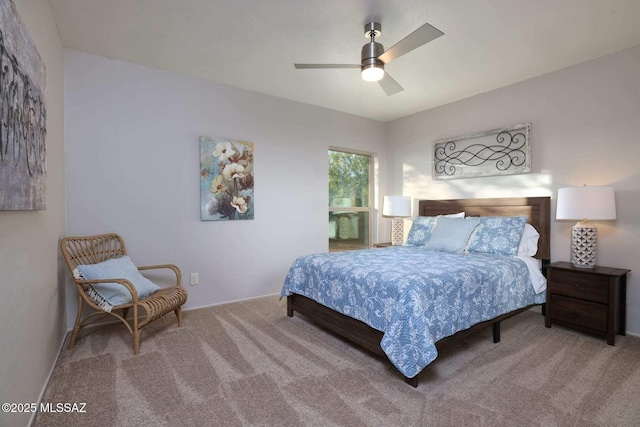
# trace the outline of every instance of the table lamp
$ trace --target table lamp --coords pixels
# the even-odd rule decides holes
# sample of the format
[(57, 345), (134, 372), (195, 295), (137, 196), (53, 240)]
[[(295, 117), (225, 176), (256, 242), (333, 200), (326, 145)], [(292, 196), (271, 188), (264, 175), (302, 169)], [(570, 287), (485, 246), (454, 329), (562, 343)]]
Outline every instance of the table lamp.
[(411, 197), (407, 196), (384, 196), (383, 203), (383, 216), (389, 216), (393, 217), (391, 227), (391, 241), (392, 245), (401, 245), (403, 242), (403, 222), (402, 217), (407, 217), (411, 216)]
[(615, 198), (614, 189), (609, 186), (584, 186), (580, 187), (568, 187), (558, 189), (556, 220), (579, 220), (572, 230), (571, 255), (571, 262), (575, 267), (586, 268), (592, 268), (596, 265), (597, 253), (597, 227), (590, 221), (595, 220), (616, 220)]

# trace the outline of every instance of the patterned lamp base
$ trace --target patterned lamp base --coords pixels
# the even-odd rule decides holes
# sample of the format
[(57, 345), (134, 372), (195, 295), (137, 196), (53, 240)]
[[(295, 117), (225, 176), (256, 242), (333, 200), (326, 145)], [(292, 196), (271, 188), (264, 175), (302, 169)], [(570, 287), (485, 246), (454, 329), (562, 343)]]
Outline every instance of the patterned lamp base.
[(400, 217), (393, 217), (391, 225), (391, 241), (392, 245), (403, 245), (403, 219)]
[(597, 255), (597, 229), (594, 224), (588, 221), (580, 221), (572, 228), (572, 245), (571, 262), (575, 267), (584, 268), (594, 268), (596, 263)]
[(351, 222), (349, 217), (345, 215), (340, 215), (342, 216), (338, 216), (338, 237), (341, 239), (348, 239), (350, 235), (351, 231)]

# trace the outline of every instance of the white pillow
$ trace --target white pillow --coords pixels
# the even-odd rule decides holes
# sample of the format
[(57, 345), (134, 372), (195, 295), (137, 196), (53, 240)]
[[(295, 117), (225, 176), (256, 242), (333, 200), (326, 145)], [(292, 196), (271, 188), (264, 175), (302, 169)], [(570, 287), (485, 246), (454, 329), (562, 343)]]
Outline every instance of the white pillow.
[(438, 215), (439, 216), (451, 218), (465, 218), (465, 211), (454, 214)]
[(538, 246), (539, 234), (535, 228), (530, 224), (526, 223), (524, 227), (523, 233), (519, 244), (517, 256), (534, 256), (538, 250)]
[(518, 258), (523, 260), (526, 264), (530, 274), (531, 283), (533, 287), (535, 293), (538, 294), (545, 290), (546, 290), (547, 281), (541, 271), (541, 260), (534, 258), (530, 256), (524, 256), (518, 255)]
[[(407, 242), (407, 239), (410, 231), (413, 224), (413, 222), (416, 217), (406, 217), (408, 218), (403, 218), (403, 244)], [(439, 215), (441, 216), (455, 218), (464, 218), (465, 216), (465, 212), (461, 212), (455, 214)]]

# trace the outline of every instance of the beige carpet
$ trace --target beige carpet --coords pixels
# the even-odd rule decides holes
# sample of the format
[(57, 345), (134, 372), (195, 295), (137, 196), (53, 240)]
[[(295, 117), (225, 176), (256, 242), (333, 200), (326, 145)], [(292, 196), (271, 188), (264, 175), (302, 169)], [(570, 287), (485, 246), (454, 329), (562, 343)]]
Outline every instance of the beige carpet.
[(169, 315), (143, 330), (140, 355), (133, 356), (129, 336), (123, 326), (106, 326), (83, 332), (73, 350), (63, 349), (42, 402), (86, 402), (86, 413), (39, 413), (36, 426), (450, 426), (635, 426), (640, 425), (640, 338), (618, 336), (615, 348), (601, 340), (558, 327), (545, 329), (542, 315), (531, 310), (502, 323), (502, 343), (492, 344), (490, 328), (453, 341), (441, 348), (439, 358), (420, 374), (420, 385), (416, 390), (405, 383), (388, 361), (365, 352), (306, 321), (300, 314), (286, 318), (285, 303), (272, 296), (252, 300), (185, 312), (183, 328), (178, 328), (174, 315)]

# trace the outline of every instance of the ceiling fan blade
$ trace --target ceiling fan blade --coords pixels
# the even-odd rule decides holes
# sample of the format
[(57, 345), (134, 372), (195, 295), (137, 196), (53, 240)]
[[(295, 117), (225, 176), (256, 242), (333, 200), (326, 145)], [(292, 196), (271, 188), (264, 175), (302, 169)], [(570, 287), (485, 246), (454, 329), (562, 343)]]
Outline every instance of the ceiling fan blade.
[(361, 64), (300, 64), (294, 63), (294, 67), (297, 69), (328, 69), (332, 68), (336, 69), (343, 68), (361, 68)]
[(401, 85), (394, 80), (389, 74), (385, 72), (384, 77), (378, 81), (379, 84), (388, 96), (393, 95), (404, 90)]
[(436, 28), (427, 23), (422, 26), (397, 43), (377, 58), (385, 64), (387, 64), (396, 58), (409, 52), (443, 35), (444, 33)]

